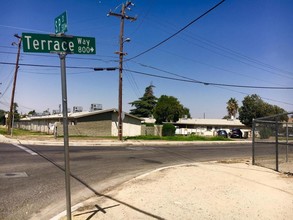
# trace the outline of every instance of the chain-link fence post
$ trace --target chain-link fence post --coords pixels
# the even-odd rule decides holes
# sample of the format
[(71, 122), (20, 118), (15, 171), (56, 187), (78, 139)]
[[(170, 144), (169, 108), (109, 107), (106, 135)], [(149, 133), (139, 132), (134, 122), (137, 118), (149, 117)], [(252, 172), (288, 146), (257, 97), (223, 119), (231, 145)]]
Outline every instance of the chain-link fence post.
[(278, 124), (278, 117), (276, 117), (275, 126), (275, 133), (276, 131), (275, 139), (276, 143), (275, 146), (276, 150), (275, 148), (276, 152), (275, 150), (276, 154), (276, 169), (277, 173), (279, 170), (279, 166), (278, 159), (279, 155), (278, 148), (278, 137), (279, 133)]
[(289, 135), (288, 122), (286, 124), (286, 162), (288, 162), (288, 149)]
[(253, 118), (252, 125), (252, 165), (255, 165), (255, 123), (256, 123), (254, 119)]

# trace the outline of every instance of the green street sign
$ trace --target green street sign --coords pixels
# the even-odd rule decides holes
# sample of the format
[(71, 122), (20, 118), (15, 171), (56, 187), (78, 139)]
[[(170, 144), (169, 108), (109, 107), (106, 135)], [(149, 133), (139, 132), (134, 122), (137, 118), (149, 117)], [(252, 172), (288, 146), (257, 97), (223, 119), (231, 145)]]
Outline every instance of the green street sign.
[(23, 52), (42, 53), (60, 53), (65, 52), (63, 53), (84, 54), (96, 54), (95, 38), (89, 37), (71, 36), (61, 35), (63, 36), (52, 35), (40, 34), (26, 33), (22, 33), (23, 48)]
[(67, 15), (65, 11), (64, 13), (63, 13), (57, 17), (56, 17), (54, 21), (55, 29), (55, 34), (63, 33), (67, 32), (68, 28), (67, 30)]

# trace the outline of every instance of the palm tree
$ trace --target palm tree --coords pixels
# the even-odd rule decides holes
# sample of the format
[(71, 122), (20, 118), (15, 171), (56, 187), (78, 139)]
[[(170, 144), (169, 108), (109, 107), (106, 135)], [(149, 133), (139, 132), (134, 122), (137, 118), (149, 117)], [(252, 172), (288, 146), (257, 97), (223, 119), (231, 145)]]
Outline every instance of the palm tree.
[(237, 100), (234, 98), (230, 98), (231, 99), (227, 102), (227, 106), (228, 116), (231, 118), (235, 118), (239, 108)]

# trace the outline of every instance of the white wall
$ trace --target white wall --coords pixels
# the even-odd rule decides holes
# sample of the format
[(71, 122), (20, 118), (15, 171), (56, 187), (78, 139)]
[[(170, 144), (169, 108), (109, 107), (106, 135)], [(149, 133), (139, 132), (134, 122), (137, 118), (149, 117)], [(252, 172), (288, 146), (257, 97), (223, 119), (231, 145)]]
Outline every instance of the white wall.
[[(124, 123), (123, 121), (123, 136), (137, 136), (141, 135), (141, 125), (137, 125), (128, 123)], [(117, 122), (112, 122), (112, 136), (118, 136), (118, 126)]]

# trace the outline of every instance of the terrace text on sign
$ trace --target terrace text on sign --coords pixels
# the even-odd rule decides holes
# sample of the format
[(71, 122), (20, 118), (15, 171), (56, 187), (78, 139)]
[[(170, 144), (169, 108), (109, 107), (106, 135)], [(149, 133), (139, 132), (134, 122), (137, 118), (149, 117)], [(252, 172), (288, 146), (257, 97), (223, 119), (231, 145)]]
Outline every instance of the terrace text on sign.
[(23, 52), (50, 53), (54, 52), (58, 53), (63, 52), (69, 53), (80, 54), (96, 54), (95, 42), (95, 38), (86, 37), (72, 36), (73, 37), (61, 36), (62, 37), (42, 34), (22, 33), (23, 45)]

